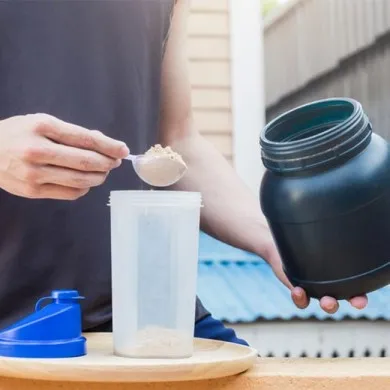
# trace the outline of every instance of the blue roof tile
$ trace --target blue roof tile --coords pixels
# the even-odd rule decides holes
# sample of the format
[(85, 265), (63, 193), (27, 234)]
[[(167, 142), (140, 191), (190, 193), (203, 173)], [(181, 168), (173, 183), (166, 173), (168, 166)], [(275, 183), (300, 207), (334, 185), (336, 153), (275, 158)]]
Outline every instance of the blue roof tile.
[(335, 315), (329, 315), (320, 309), (318, 301), (313, 300), (308, 308), (302, 311), (293, 305), (288, 289), (279, 282), (266, 262), (256, 256), (224, 244), (208, 236), (201, 234), (200, 241), (200, 256), (198, 282), (198, 294), (207, 309), (212, 313), (215, 318), (232, 323), (243, 322), (252, 322), (258, 320), (286, 320), (315, 318), (319, 320), (363, 319), (375, 320), (380, 319), (390, 320), (390, 285), (369, 295), (369, 306), (363, 310), (357, 310), (353, 308), (345, 301), (340, 302), (340, 309)]

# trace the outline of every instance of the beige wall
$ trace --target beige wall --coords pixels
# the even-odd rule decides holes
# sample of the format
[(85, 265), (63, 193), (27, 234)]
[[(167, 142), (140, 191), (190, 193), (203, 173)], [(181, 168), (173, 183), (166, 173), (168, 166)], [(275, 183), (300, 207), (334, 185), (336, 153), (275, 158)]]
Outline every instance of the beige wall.
[(229, 13), (228, 0), (191, 0), (191, 13), (189, 23), (189, 62), (195, 126), (231, 161), (232, 159), (232, 136), (230, 62), (229, 21)]

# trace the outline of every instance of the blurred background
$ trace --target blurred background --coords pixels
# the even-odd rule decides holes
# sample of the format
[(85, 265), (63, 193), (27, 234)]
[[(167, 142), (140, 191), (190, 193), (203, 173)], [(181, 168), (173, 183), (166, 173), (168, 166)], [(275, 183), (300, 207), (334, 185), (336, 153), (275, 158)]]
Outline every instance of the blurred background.
[[(263, 169), (258, 141), (259, 133), (264, 124), (282, 112), (307, 102), (328, 97), (351, 97), (361, 102), (372, 122), (374, 131), (390, 140), (390, 0), (193, 0), (189, 26), (189, 58), (195, 123), (200, 130), (224, 155), (251, 189), (257, 193)], [(288, 291), (276, 280), (264, 260), (201, 235), (198, 292), (205, 305), (214, 315), (234, 328), (265, 356), (286, 357), (295, 356), (330, 357), (390, 356), (390, 287), (370, 294), (369, 308), (358, 312), (343, 301), (337, 315), (327, 315), (320, 310), (317, 302), (312, 302), (309, 308), (303, 311), (295, 308), (291, 302)]]

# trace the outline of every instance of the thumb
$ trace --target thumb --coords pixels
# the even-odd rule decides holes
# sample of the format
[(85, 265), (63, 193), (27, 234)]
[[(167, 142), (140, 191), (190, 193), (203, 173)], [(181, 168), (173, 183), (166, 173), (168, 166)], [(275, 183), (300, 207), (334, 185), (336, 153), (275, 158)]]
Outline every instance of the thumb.
[(302, 288), (298, 287), (294, 287), (288, 279), (283, 269), (281, 264), (279, 264), (272, 268), (275, 274), (282, 283), (289, 289), (291, 293), (291, 297), (294, 303), (298, 308), (303, 309), (307, 308), (310, 302), (305, 292)]
[(293, 286), (287, 277), (283, 269), (282, 263), (281, 259), (277, 251), (269, 258), (268, 263), (271, 267), (275, 275), (291, 292), (291, 297), (294, 303), (298, 308), (303, 309), (309, 305), (310, 301), (305, 292), (302, 288)]
[(294, 288), (290, 281), (288, 279), (283, 269), (281, 262), (277, 262), (276, 264), (270, 264), (271, 267), (274, 273), (277, 277), (290, 291)]

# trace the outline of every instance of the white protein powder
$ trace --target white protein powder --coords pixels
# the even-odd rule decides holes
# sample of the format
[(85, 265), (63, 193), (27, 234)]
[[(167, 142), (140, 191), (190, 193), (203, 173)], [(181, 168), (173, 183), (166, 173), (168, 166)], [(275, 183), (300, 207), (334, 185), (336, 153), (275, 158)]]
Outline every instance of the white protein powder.
[(169, 146), (164, 148), (159, 143), (149, 149), (144, 155), (144, 158), (138, 162), (137, 169), (137, 173), (145, 182), (154, 186), (162, 187), (171, 185), (172, 184), (179, 180), (187, 169), (187, 166), (180, 155), (172, 150)]

